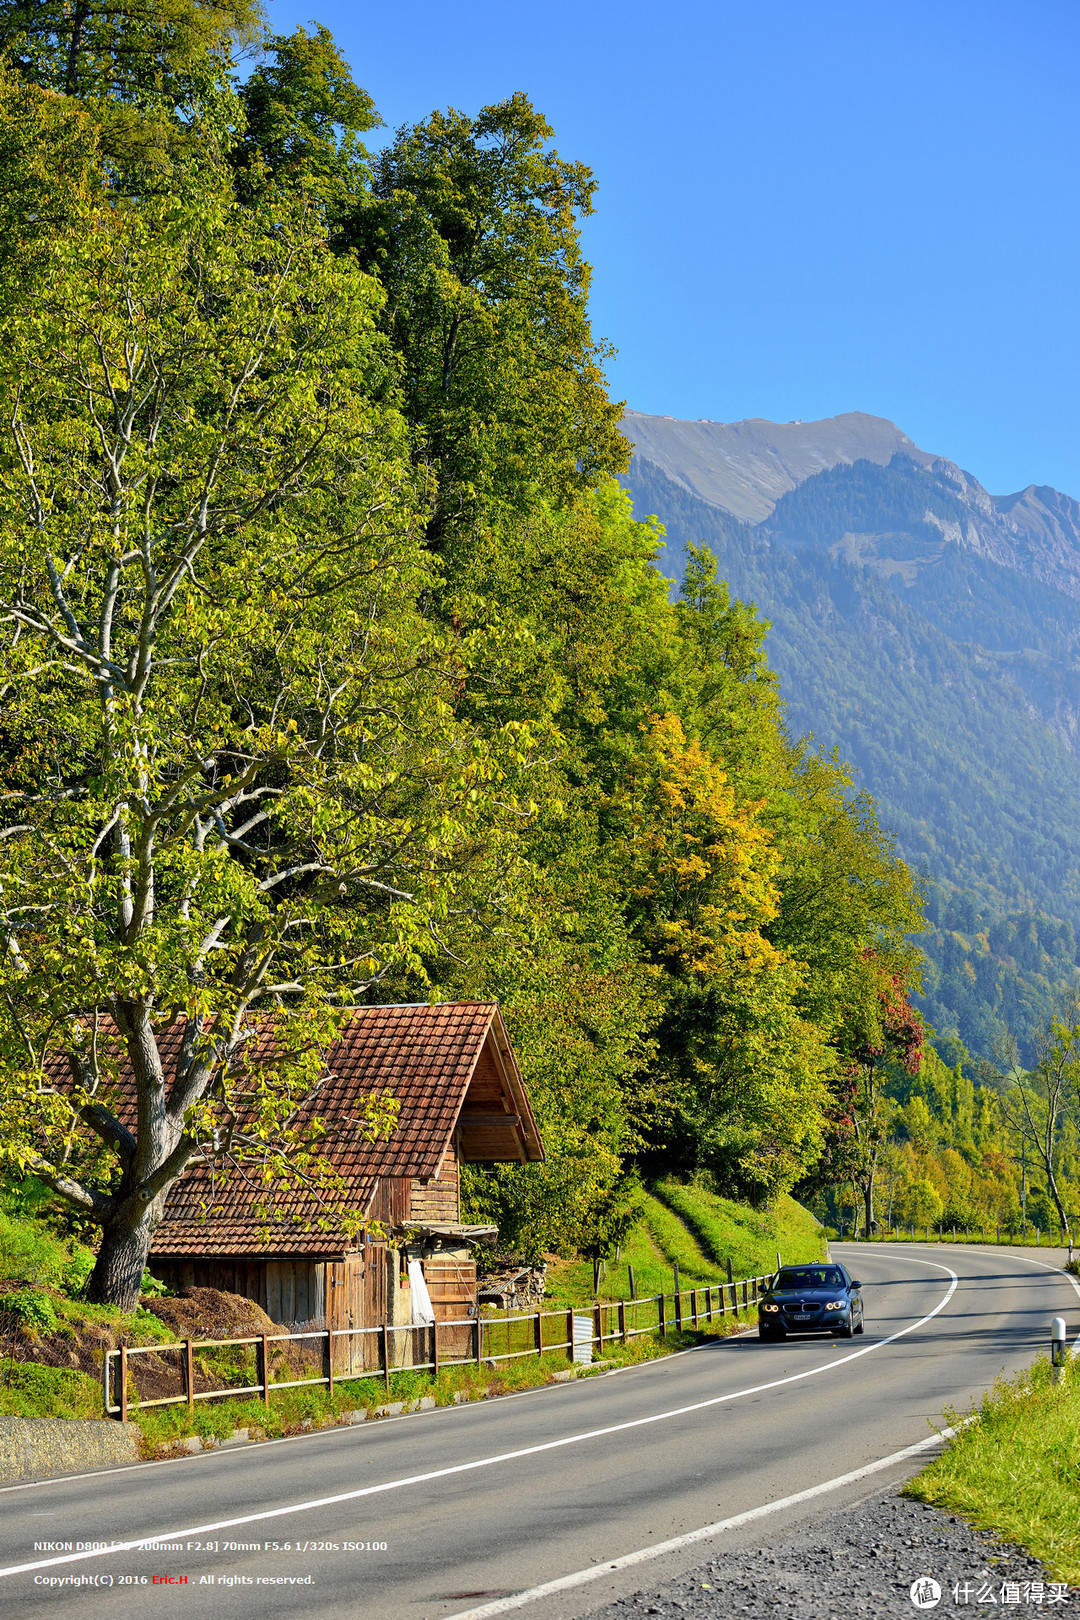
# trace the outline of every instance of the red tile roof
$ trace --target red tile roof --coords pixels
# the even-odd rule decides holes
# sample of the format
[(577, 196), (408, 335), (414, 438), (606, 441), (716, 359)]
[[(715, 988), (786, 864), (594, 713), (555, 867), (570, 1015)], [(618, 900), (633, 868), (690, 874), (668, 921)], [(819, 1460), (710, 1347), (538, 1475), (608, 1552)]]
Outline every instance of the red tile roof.
[[(299, 1112), (322, 1117), (331, 1128), (322, 1150), (345, 1183), (348, 1208), (366, 1214), (380, 1177), (431, 1178), (438, 1173), (476, 1066), (490, 1034), (499, 1050), (522, 1125), (522, 1157), (541, 1158), (542, 1147), (498, 1007), (494, 1002), (386, 1006), (356, 1009), (326, 1056), (325, 1075), (315, 1096)], [(326, 1232), (311, 1228), (320, 1211), (312, 1195), (298, 1190), (268, 1195), (255, 1179), (235, 1170), (215, 1183), (208, 1166), (192, 1166), (172, 1188), (151, 1250), (156, 1256), (329, 1253), (341, 1252), (345, 1240), (340, 1228)], [(390, 1094), (400, 1103), (399, 1123), (389, 1139), (369, 1144), (351, 1124), (358, 1098)], [(176, 1061), (182, 1029), (179, 1023), (158, 1036), (167, 1074)], [(133, 1122), (134, 1097), (130, 1074), (121, 1075), (117, 1111)], [(248, 1051), (248, 1066), (273, 1061), (270, 1038)], [(258, 1199), (272, 1206), (265, 1221), (251, 1211)]]

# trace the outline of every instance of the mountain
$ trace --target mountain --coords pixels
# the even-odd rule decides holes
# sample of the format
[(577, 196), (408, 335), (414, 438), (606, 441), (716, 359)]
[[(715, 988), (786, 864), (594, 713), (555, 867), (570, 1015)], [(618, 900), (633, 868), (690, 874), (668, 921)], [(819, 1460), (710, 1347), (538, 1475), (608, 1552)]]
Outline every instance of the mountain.
[[(628, 480), (639, 514), (656, 513), (668, 529), (667, 573), (681, 574), (688, 545), (707, 542), (734, 594), (751, 601), (771, 624), (767, 646), (787, 704), (789, 729), (850, 761), (902, 851), (931, 884), (925, 1012), (941, 1033), (959, 1033), (971, 1050), (987, 1057), (1003, 1023), (1024, 1039), (1059, 994), (1078, 984), (1076, 936), (1080, 929), (1080, 504), (1054, 490), (1032, 486), (1018, 494), (994, 498), (956, 464), (917, 449), (891, 422), (854, 413), (817, 424), (681, 424), (633, 413), (623, 426), (636, 445)], [(763, 514), (749, 524), (735, 507)], [(694, 451), (680, 466), (682, 444)]]
[(899, 452), (929, 462), (936, 458), (922, 451), (893, 422), (856, 411), (820, 421), (780, 424), (757, 418), (729, 424), (706, 421), (689, 422), (627, 410), (623, 420), (623, 432), (636, 447), (637, 454), (694, 494), (751, 525), (769, 517), (777, 500), (812, 475), (837, 465), (866, 460), (885, 465)]

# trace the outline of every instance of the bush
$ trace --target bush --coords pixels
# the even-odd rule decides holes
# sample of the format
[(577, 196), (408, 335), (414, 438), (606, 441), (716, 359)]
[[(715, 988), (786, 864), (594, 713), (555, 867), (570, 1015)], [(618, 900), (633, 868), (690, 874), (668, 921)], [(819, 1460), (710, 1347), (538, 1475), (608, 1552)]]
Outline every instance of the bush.
[(0, 1210), (0, 1280), (16, 1280), (56, 1287), (70, 1296), (76, 1295), (82, 1288), (94, 1264), (93, 1252), (75, 1240), (67, 1242), (53, 1235), (35, 1219), (21, 1217)]
[(52, 1303), (46, 1295), (32, 1288), (24, 1288), (3, 1297), (3, 1309), (24, 1327), (49, 1333), (54, 1332), (58, 1324), (58, 1316)]

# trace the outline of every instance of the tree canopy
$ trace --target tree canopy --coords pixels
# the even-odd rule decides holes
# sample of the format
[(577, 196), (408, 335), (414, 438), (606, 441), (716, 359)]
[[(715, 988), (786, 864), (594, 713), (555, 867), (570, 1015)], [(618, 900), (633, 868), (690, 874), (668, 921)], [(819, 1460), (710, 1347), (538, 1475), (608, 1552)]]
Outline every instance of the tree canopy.
[[(761, 1203), (809, 1175), (843, 1114), (852, 1056), (882, 1036), (882, 984), (904, 997), (917, 972), (918, 887), (839, 764), (790, 739), (753, 604), (732, 600), (707, 549), (696, 553), (678, 603), (657, 566), (663, 531), (636, 516), (614, 478), (628, 455), (589, 322), (579, 223), (594, 201), (590, 171), (552, 151), (548, 124), (520, 93), (473, 116), (449, 110), (402, 129), (373, 161), (360, 143), (378, 116), (325, 29), (263, 38), (259, 65), (241, 82), (236, 51), (259, 20), (253, 8), (165, 2), (144, 8), (44, 8), (20, 34), (0, 89), (0, 169), (10, 185), (0, 220), (0, 623), (2, 627), (0, 1097), (7, 1163), (32, 1171), (102, 1230), (93, 1296), (131, 1302), (171, 1184), (193, 1162), (279, 1184), (300, 1178), (334, 1196), (318, 1133), (295, 1125), (341, 1011), (369, 999), (498, 998), (520, 1051), (548, 1150), (545, 1164), (469, 1171), (471, 1211), (497, 1220), (508, 1245), (605, 1250), (632, 1220), (639, 1181), (660, 1169), (708, 1175), (720, 1189)], [(243, 1054), (270, 1019), (280, 1062), (254, 1081)], [(122, 1119), (115, 1087), (121, 1060), (135, 1077), (137, 1120)], [(354, 1122), (361, 1134), (393, 1129), (392, 1099)], [(169, 139), (121, 142), (117, 114)], [(197, 138), (201, 118), (230, 162), (208, 163)], [(167, 1078), (161, 1044), (182, 1028), (180, 1066)], [(0, 15), (15, 42), (18, 7)]]

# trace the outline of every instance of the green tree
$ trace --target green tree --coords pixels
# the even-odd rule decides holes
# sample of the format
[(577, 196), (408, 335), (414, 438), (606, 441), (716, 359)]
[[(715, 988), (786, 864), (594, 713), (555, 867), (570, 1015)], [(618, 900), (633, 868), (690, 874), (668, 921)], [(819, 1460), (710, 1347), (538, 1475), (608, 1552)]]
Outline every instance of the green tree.
[(182, 152), (189, 161), (203, 153), (220, 161), (236, 121), (236, 100), (228, 77), (235, 51), (255, 42), (264, 23), (260, 0), (0, 0), (0, 47), (19, 79), (53, 93), (79, 99), (92, 108), (103, 130), (104, 150), (127, 165), (133, 160), (160, 165), (169, 152)]
[(591, 490), (603, 476), (624, 468), (629, 450), (619, 430), (620, 408), (608, 399), (601, 366), (607, 352), (592, 338), (587, 309), (590, 270), (581, 253), (578, 220), (591, 212), (594, 183), (584, 164), (565, 162), (545, 147), (553, 131), (521, 93), (469, 117), (459, 112), (434, 113), (424, 123), (403, 127), (374, 164), (373, 195), (346, 226), (345, 239), (387, 290), (386, 328), (402, 362), (404, 412), (418, 430), (418, 456), (436, 472), (436, 497), (427, 528), (430, 542), (444, 552), (456, 536), (468, 564), (478, 518), (494, 509), (528, 510), (538, 493), (559, 501)]
[(264, 41), (264, 58), (239, 89), (244, 116), (243, 134), (231, 154), (245, 192), (267, 175), (279, 183), (304, 187), (320, 197), (332, 224), (338, 225), (346, 211), (356, 207), (368, 185), (367, 153), (359, 137), (382, 123), (370, 96), (353, 82), (351, 72), (328, 30), (317, 23), (311, 35), (302, 27), (289, 36), (273, 35)]
[(1072, 1235), (1066, 1196), (1061, 1180), (1063, 1135), (1071, 1114), (1075, 1116), (1080, 1088), (1080, 1001), (1072, 997), (1051, 1020), (1046, 1021), (1033, 1037), (1035, 1064), (1029, 1071), (1021, 1063), (1016, 1039), (1006, 1034), (999, 1043), (995, 1056), (1006, 1073), (1008, 1084), (1000, 1096), (1001, 1113), (1008, 1126), (1031, 1147), (1033, 1159), (1045, 1177), (1047, 1195), (1056, 1213), (1062, 1232)]
[[(392, 363), (377, 329), (381, 296), (373, 281), (327, 250), (324, 230), (301, 200), (272, 196), (263, 209), (242, 209), (224, 191), (197, 200), (91, 201), (54, 236), (52, 285), (3, 310), (0, 378), (8, 426), (0, 462), (0, 621), (4, 628), (2, 916), (6, 948), (0, 973), (4, 1154), (79, 1207), (103, 1228), (90, 1297), (132, 1305), (169, 1186), (188, 1164), (253, 1162), (268, 1185), (297, 1175), (319, 1183), (318, 1118), (305, 1103), (339, 1007), (353, 1003), (404, 961), (421, 974), (472, 843), (498, 846), (498, 806), (512, 803), (520, 727), (481, 738), (452, 712), (461, 661), (416, 607), (432, 584), (404, 427), (390, 399)], [(242, 1056), (269, 1011), (279, 1063), (244, 1071)], [(125, 1113), (115, 1087), (121, 1061), (135, 1074), (136, 1109)], [(393, 1123), (382, 1106), (355, 1123), (361, 1134)], [(173, 1070), (162, 1042), (179, 1028), (179, 1057)]]

